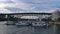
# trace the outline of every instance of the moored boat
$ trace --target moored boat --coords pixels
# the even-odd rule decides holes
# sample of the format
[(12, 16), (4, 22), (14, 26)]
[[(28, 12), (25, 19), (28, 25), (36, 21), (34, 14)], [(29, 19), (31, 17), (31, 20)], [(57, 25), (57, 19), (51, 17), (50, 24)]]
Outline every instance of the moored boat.
[(14, 25), (16, 23), (13, 21), (6, 21), (8, 22), (4, 24), (10, 25)]
[(15, 24), (17, 25), (24, 26), (22, 25), (26, 26), (24, 25), (30, 25), (28, 23), (23, 21), (19, 21), (19, 22)]
[(43, 22), (39, 21), (41, 22), (36, 22), (32, 23), (32, 26), (45, 26), (46, 25), (45, 22)]

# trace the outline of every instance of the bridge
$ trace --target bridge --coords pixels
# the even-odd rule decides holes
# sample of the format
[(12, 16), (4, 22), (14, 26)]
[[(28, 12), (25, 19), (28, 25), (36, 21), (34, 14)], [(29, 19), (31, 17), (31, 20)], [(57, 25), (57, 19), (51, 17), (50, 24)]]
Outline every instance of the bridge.
[(6, 18), (11, 17), (16, 18), (14, 17), (19, 18), (23, 16), (35, 16), (42, 17), (42, 15), (51, 15), (53, 13), (6, 13), (2, 14), (1, 12), (0, 17), (1, 18)]

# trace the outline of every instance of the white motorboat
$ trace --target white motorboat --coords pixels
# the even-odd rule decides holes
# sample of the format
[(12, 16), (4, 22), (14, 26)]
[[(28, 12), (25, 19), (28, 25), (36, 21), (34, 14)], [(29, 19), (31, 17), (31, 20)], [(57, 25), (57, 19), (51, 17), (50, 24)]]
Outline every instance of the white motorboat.
[(16, 23), (13, 21), (7, 21), (6, 25), (7, 24), (8, 25), (12, 25)]
[(30, 25), (28, 23), (23, 21), (19, 21), (19, 22), (15, 24), (17, 25)]
[(45, 26), (46, 25), (45, 22), (36, 22), (32, 23), (32, 26)]

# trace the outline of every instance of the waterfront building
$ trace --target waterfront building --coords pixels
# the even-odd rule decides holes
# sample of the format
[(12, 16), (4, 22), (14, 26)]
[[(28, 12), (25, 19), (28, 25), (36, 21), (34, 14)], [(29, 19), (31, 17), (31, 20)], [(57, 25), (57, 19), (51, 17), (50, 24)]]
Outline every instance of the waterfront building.
[(52, 15), (52, 20), (56, 21), (60, 16), (60, 11), (58, 10), (57, 10), (53, 12)]

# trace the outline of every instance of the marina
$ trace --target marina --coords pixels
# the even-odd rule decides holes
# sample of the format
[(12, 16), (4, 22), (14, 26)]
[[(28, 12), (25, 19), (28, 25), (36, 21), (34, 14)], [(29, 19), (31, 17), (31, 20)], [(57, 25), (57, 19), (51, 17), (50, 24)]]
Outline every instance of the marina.
[[(1, 34), (60, 34), (59, 32), (60, 32), (60, 27), (59, 26), (60, 26), (60, 22), (59, 22), (59, 19), (60, 17), (58, 13), (59, 13), (58, 10), (56, 12), (53, 12), (53, 13), (10, 13), (10, 14), (0, 14), (2, 16), (0, 17), (0, 22), (1, 24), (0, 24), (0, 32)], [(56, 17), (58, 17), (56, 18)], [(57, 13), (57, 14), (56, 13)], [(56, 14), (56, 15), (55, 14)]]
[(26, 26), (22, 26), (10, 25), (4, 25), (6, 24), (3, 24), (7, 22), (3, 21), (1, 22), (0, 23), (1, 23), (0, 28), (0, 34), (60, 34), (60, 29), (59, 25), (53, 25), (47, 28), (48, 27), (38, 27)]

